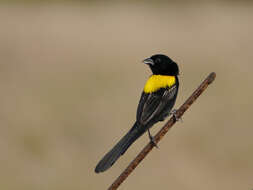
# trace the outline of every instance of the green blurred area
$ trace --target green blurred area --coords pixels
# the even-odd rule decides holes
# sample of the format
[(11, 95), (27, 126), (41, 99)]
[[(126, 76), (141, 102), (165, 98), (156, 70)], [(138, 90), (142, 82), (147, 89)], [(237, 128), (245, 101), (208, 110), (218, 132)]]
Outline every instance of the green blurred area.
[[(163, 53), (168, 55), (180, 65), (180, 87), (176, 108), (180, 106), (192, 92), (209, 73), (215, 71), (218, 75), (214, 82), (184, 115), (182, 123), (177, 123), (159, 145), (160, 149), (154, 149), (126, 181), (122, 185), (121, 189), (203, 189), (208, 190), (218, 189), (223, 190), (252, 189), (253, 163), (253, 149), (251, 111), (253, 92), (252, 87), (253, 5), (241, 1), (234, 4), (229, 1), (206, 1), (202, 3), (191, 3), (185, 4), (168, 2), (164, 4), (146, 3), (113, 3), (109, 6), (105, 3), (96, 3), (92, 6), (82, 3), (75, 4), (53, 3), (29, 5), (20, 3), (14, 4), (8, 2), (0, 5), (0, 88), (0, 119), (1, 123), (0, 144), (0, 189), (48, 190), (91, 189), (106, 189), (149, 140), (146, 134), (138, 140), (108, 172), (97, 175), (93, 170), (99, 160), (128, 130), (134, 122), (136, 109), (142, 89), (150, 71), (141, 61), (155, 53)], [(151, 129), (152, 133), (158, 130), (162, 122)]]

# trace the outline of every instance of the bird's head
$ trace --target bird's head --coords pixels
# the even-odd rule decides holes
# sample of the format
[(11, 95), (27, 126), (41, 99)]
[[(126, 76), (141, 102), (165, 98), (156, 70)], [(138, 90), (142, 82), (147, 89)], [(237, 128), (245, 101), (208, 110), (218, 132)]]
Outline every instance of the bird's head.
[(164, 75), (175, 76), (179, 74), (179, 70), (177, 64), (167, 56), (165, 55), (159, 54), (157, 54), (150, 57), (142, 61), (146, 64), (149, 65), (150, 69), (152, 70), (153, 74), (158, 75)]

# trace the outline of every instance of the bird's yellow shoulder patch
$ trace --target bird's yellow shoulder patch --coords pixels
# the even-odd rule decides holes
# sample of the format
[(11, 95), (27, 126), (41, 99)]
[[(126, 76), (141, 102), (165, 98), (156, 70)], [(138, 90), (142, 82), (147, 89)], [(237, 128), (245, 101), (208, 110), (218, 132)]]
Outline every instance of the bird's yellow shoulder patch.
[(176, 82), (175, 76), (171, 76), (157, 75), (152, 75), (147, 81), (144, 87), (144, 92), (147, 93), (151, 93), (156, 91), (160, 89), (160, 88), (164, 88), (173, 86)]

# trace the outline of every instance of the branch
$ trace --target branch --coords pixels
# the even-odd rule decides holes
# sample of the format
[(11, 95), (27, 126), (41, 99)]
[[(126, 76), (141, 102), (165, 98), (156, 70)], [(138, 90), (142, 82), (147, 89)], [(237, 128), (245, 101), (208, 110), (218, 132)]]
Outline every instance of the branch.
[[(176, 121), (175, 116), (177, 118), (181, 118), (184, 113), (193, 103), (203, 92), (208, 86), (210, 84), (215, 80), (216, 74), (213, 72), (209, 74), (209, 75), (200, 85), (185, 102), (176, 112), (174, 117), (171, 117), (171, 118), (162, 128), (154, 137), (154, 140), (156, 144), (160, 141), (163, 137), (174, 124)], [(121, 184), (131, 173), (146, 156), (149, 152), (153, 149), (154, 145), (153, 143), (149, 142), (137, 156), (128, 166), (121, 174), (113, 183), (109, 188), (108, 190), (116, 190)]]

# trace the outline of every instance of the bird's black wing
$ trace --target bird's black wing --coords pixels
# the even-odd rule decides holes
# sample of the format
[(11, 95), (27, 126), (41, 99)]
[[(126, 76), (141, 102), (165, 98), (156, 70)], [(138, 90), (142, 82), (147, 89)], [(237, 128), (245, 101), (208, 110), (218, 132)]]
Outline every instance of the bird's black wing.
[(149, 123), (151, 121), (157, 122), (157, 121), (161, 120), (168, 115), (174, 104), (176, 99), (178, 89), (178, 85), (173, 85), (172, 87), (168, 88), (162, 88), (155, 92), (151, 93), (147, 93), (143, 92), (138, 106), (137, 113), (137, 120), (140, 124), (145, 125)]

